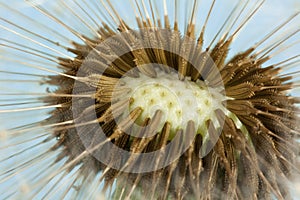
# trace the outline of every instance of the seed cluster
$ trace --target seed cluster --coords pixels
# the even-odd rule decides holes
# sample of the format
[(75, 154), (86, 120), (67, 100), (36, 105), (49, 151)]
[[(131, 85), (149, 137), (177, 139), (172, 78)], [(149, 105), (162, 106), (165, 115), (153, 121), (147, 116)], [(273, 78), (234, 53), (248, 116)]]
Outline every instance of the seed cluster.
[[(299, 99), (289, 96), (287, 91), (292, 88), (291, 77), (278, 76), (281, 68), (277, 66), (261, 67), (271, 58), (267, 55), (258, 58), (254, 46), (228, 60), (227, 56), (235, 34), (224, 35), (213, 48), (203, 48), (203, 34), (195, 41), (194, 24), (188, 24), (186, 36), (181, 35), (176, 24), (172, 28), (166, 15), (164, 26), (153, 28), (150, 23), (138, 17), (139, 30), (133, 30), (121, 20), (118, 34), (105, 25), (98, 32), (101, 37), (87, 38), (84, 45), (74, 43), (74, 48), (68, 50), (76, 55), (75, 59), (60, 58), (60, 68), (64, 68), (64, 74), (78, 77), (77, 81), (61, 75), (50, 77), (47, 83), (58, 86), (56, 94), (74, 94), (79, 97), (55, 97), (44, 99), (44, 103), (64, 105), (51, 113), (50, 123), (59, 123), (72, 120), (74, 124), (57, 127), (53, 134), (59, 138), (53, 149), (64, 147), (63, 151), (56, 162), (66, 157), (71, 161), (77, 160), (67, 167), (72, 170), (77, 165), (81, 164), (80, 173), (86, 178), (91, 172), (100, 173), (107, 189), (117, 180), (116, 198), (130, 196), (141, 193), (147, 197), (158, 199), (268, 199), (275, 196), (279, 199), (290, 198), (285, 180), (291, 176), (296, 156), (295, 135), (299, 134), (295, 104), (300, 102)], [(125, 158), (121, 156), (120, 149), (130, 153), (143, 154), (160, 151), (160, 155), (149, 162), (142, 157), (129, 156)], [(133, 173), (132, 165), (142, 171), (152, 165), (156, 170), (137, 173)], [(177, 158), (165, 166), (159, 167), (166, 156)], [(88, 148), (90, 153), (82, 159), (76, 159)], [(189, 115), (182, 124), (180, 116)], [(116, 148), (108, 149), (108, 143), (113, 143)], [(174, 94), (164, 87), (174, 87)], [(170, 149), (164, 148), (172, 143), (174, 147)], [(207, 89), (201, 90), (200, 81)], [(104, 163), (98, 156), (107, 158)], [(158, 69), (151, 64), (160, 64)], [(89, 99), (80, 95), (90, 95)], [(185, 141), (191, 141), (187, 147)], [(209, 102), (216, 106), (208, 106)], [(176, 108), (173, 113), (171, 106)], [(100, 135), (103, 131), (105, 138)], [(187, 80), (190, 86), (185, 85)]]
[(221, 109), (225, 110), (221, 103), (222, 101), (222, 96), (218, 96), (218, 91), (213, 90), (209, 91), (205, 86), (204, 82), (200, 80), (196, 83), (189, 80), (180, 81), (176, 72), (165, 73), (165, 71), (159, 71), (156, 78), (151, 78), (142, 74), (141, 73), (139, 78), (134, 78), (126, 77), (122, 79), (131, 90), (124, 98), (132, 98), (132, 102), (129, 106), (129, 112), (140, 106), (144, 110), (136, 122), (138, 125), (142, 125), (144, 120), (148, 118), (152, 118), (157, 110), (162, 111), (162, 118), (157, 126), (158, 133), (162, 130), (163, 126), (166, 122), (169, 122), (171, 127), (170, 136), (172, 138), (177, 130), (185, 128), (189, 121), (193, 121), (195, 125), (196, 131), (199, 134), (205, 135), (207, 131), (205, 123), (208, 120), (216, 121), (216, 117), (213, 110)]
[[(174, 0), (56, 0), (48, 1), (0, 2), (0, 10), (6, 14), (0, 17), (0, 175), (0, 199), (101, 199), (104, 195), (106, 199), (197, 200), (263, 200), (267, 199), (290, 200), (300, 195), (296, 185), (300, 174), (300, 136), (299, 115), (300, 98), (295, 96), (300, 86), (299, 55), (299, 35), (300, 10), (291, 14), (284, 19), (274, 20), (274, 13), (270, 14), (269, 9), (274, 9), (275, 2), (271, 0), (230, 0), (226, 1)], [(274, 23), (273, 27), (259, 26), (271, 15)], [(280, 6), (280, 12), (286, 9)]]
[[(75, 60), (61, 59), (60, 63), (66, 74), (75, 76), (79, 70), (83, 71), (82, 81), (75, 87), (73, 80), (60, 76), (51, 77), (48, 83), (59, 85), (57, 93), (72, 94), (74, 86), (79, 94), (88, 94), (95, 91), (91, 101), (84, 98), (78, 98), (81, 105), (78, 118), (90, 116), (92, 112), (96, 112), (97, 124), (87, 124), (82, 126), (84, 136), (89, 138), (91, 146), (95, 147), (91, 155), (79, 161), (85, 167), (81, 167), (83, 176), (87, 176), (91, 171), (102, 172), (106, 187), (110, 186), (117, 177), (124, 196), (131, 194), (132, 189), (160, 199), (166, 199), (171, 196), (176, 198), (223, 199), (266, 199), (273, 195), (284, 199), (288, 195), (284, 179), (290, 175), (295, 156), (293, 135), (298, 133), (295, 111), (297, 99), (288, 96), (287, 91), (292, 88), (291, 77), (282, 78), (278, 76), (280, 68), (272, 66), (260, 67), (270, 58), (255, 58), (254, 47), (237, 55), (225, 63), (232, 37), (220, 40), (214, 48), (201, 51), (201, 43), (188, 44), (176, 31), (168, 28), (163, 33), (158, 29), (150, 29), (126, 34), (126, 38), (116, 37), (108, 48), (97, 47), (104, 39), (118, 34), (104, 28), (98, 32), (104, 37), (87, 40), (87, 45), (74, 44), (75, 48), (69, 50), (78, 55)], [(168, 95), (168, 100), (178, 98), (164, 89), (164, 82), (173, 83), (176, 87), (188, 79), (194, 82), (205, 80), (209, 88), (216, 89), (223, 83), (224, 90), (218, 92), (227, 98), (220, 101), (232, 114), (225, 113), (220, 107), (213, 110), (215, 119), (203, 117), (203, 113), (199, 113), (200, 123), (205, 125), (206, 133), (198, 135), (194, 120), (190, 118), (185, 127), (178, 124), (172, 113), (162, 125), (162, 112), (158, 109), (149, 116), (150, 111), (142, 112), (154, 105), (160, 105), (164, 98), (158, 95)], [(171, 142), (175, 142), (178, 152), (182, 147), (181, 142), (186, 137), (193, 137), (192, 142), (184, 152), (169, 165), (151, 172), (139, 173), (130, 173), (125, 170), (128, 165), (134, 163), (140, 168), (145, 167), (143, 159), (130, 157), (126, 160), (122, 159), (117, 150), (104, 151), (105, 141), (99, 141), (99, 126), (103, 130), (108, 140), (118, 147), (129, 152), (140, 153), (152, 152), (161, 149)], [(72, 160), (81, 154), (86, 148), (74, 127), (59, 129), (53, 133), (60, 137), (57, 146), (63, 145), (65, 150), (60, 158), (67, 156)], [(44, 100), (50, 104), (57, 103), (65, 105), (53, 111), (51, 119), (60, 122), (71, 120), (71, 106), (74, 106), (74, 98), (55, 98)], [(174, 47), (174, 52), (186, 52), (193, 61), (189, 62), (181, 56), (161, 49), (142, 48), (130, 51), (133, 46), (147, 46), (147, 43), (157, 43)], [(207, 90), (203, 96), (185, 96), (192, 103), (210, 100)], [(164, 64), (179, 73), (175, 77), (170, 70), (162, 67), (159, 74), (150, 63)], [(206, 157), (199, 157), (199, 152), (210, 142), (215, 144)], [(158, 88), (152, 85), (145, 85), (130, 93), (139, 84), (140, 76), (145, 82), (155, 80)], [(109, 164), (102, 163), (95, 158), (94, 154), (107, 154)], [(131, 85), (116, 87), (122, 77), (132, 81)], [(128, 48), (126, 54), (117, 56), (118, 48)], [(171, 136), (175, 130), (179, 137), (173, 141)], [(123, 115), (129, 104), (132, 105), (127, 116)], [(169, 77), (168, 81), (161, 81), (162, 74)], [(89, 55), (93, 48), (97, 48), (97, 54)], [(176, 149), (171, 152), (162, 150), (162, 154), (176, 153)], [(189, 105), (184, 105), (180, 111), (184, 113)], [(152, 165), (162, 162), (158, 156)], [(138, 130), (131, 127), (137, 123), (141, 126)], [(180, 85), (177, 92), (186, 92)], [(150, 94), (146, 97), (142, 97), (143, 91)], [(213, 70), (212, 65), (217, 66), (218, 73)], [(125, 31), (124, 27), (120, 24), (120, 32)], [(224, 127), (216, 127), (216, 121)], [(106, 64), (113, 57), (111, 65)], [(238, 125), (237, 121), (243, 125)]]

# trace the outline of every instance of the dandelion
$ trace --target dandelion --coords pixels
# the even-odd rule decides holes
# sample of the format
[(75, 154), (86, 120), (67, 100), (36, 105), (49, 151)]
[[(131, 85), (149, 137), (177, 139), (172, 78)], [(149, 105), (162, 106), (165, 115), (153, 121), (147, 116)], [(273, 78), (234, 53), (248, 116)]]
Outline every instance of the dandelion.
[(136, 0), (120, 1), (107, 0), (93, 1), (82, 0), (74, 1), (59, 1), (27, 2), (28, 7), (21, 8), (24, 12), (4, 3), (0, 5), (9, 15), (0, 18), (1, 38), (1, 75), (0, 114), (2, 124), (1, 135), (0, 181), (3, 199), (99, 199), (103, 198), (114, 199), (292, 199), (290, 183), (299, 172), (298, 156), (299, 144), (298, 106), (300, 101), (293, 91), (299, 88), (299, 54), (290, 50), (298, 45), (299, 28), (293, 26), (299, 19), (299, 12), (295, 12), (255, 36), (246, 47), (235, 49), (238, 39), (248, 32), (243, 32), (255, 18), (261, 19), (260, 13), (266, 1), (239, 1), (229, 7), (225, 2), (175, 1)]

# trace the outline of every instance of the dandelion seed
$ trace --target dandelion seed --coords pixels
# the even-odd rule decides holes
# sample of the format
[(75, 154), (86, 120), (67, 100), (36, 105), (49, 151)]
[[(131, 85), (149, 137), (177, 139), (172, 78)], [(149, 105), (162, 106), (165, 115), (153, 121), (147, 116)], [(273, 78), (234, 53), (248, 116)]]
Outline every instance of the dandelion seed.
[[(4, 126), (0, 129), (1, 157), (0, 187), (4, 190), (1, 199), (100, 199), (104, 198), (115, 199), (291, 199), (293, 190), (290, 186), (294, 176), (299, 174), (299, 99), (293, 90), (299, 89), (299, 55), (290, 50), (299, 45), (299, 12), (292, 13), (269, 29), (250, 38), (252, 42), (243, 48), (235, 48), (238, 39), (246, 34), (243, 30), (248, 27), (255, 18), (262, 19), (261, 12), (266, 1), (240, 1), (229, 7), (225, 2), (175, 1), (134, 0), (123, 1), (59, 1), (26, 2), (33, 13), (22, 12), (4, 3), (0, 5), (10, 16), (0, 17), (1, 37), (0, 49), (1, 57), (0, 81), (7, 84), (1, 85), (0, 102), (0, 116)], [(220, 18), (216, 13), (222, 13)]]

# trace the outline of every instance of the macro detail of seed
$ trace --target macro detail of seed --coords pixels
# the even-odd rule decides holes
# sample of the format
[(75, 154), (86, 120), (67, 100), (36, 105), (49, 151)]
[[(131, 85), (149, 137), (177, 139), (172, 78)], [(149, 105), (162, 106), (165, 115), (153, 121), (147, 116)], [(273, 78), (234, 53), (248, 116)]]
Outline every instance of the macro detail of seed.
[(225, 109), (222, 104), (225, 99), (226, 98), (218, 93), (221, 92), (214, 88), (208, 90), (203, 81), (193, 82), (188, 79), (181, 81), (178, 78), (178, 73), (174, 72), (166, 73), (158, 68), (157, 77), (155, 78), (146, 77), (148, 76), (142, 74), (137, 78), (125, 77), (122, 81), (126, 83), (125, 87), (130, 88), (130, 92), (122, 98), (131, 98), (132, 102), (129, 106), (129, 112), (140, 106), (144, 110), (136, 122), (141, 127), (145, 119), (154, 117), (156, 111), (160, 110), (162, 114), (160, 121), (157, 125), (157, 130), (160, 132), (167, 121), (170, 125), (170, 137), (173, 137), (177, 130), (185, 128), (189, 121), (193, 121), (197, 132), (204, 137), (207, 131), (205, 122), (209, 120), (216, 121), (217, 119), (214, 111), (218, 109)]
[[(94, 1), (58, 1), (54, 3), (38, 4), (31, 1), (25, 1), (42, 16), (58, 25), (77, 39), (70, 37), (50, 26), (3, 3), (0, 6), (35, 25), (36, 31), (2, 17), (0, 27), (8, 33), (21, 37), (24, 42), (19, 44), (12, 39), (1, 37), (0, 52), (3, 59), (12, 60), (17, 69), (10, 71), (6, 68), (0, 69), (0, 73), (32, 77), (27, 80), (17, 79), (19, 86), (23, 83), (38, 83), (43, 89), (43, 93), (34, 92), (1, 94), (0, 97), (17, 97), (0, 109), (0, 119), (13, 118), (13, 113), (17, 113), (22, 121), (0, 132), (0, 140), (7, 141), (0, 150), (7, 149), (13, 152), (1, 159), (0, 184), (9, 189), (0, 198), (17, 199), (24, 196), (28, 199), (100, 199), (103, 195), (108, 199), (185, 199), (190, 200), (241, 199), (294, 199), (290, 185), (299, 174), (299, 106), (300, 100), (292, 91), (299, 88), (299, 54), (294, 52), (286, 57), (285, 51), (300, 43), (291, 39), (299, 37), (299, 29), (286, 31), (290, 24), (299, 22), (299, 11), (293, 14), (257, 38), (251, 38), (251, 43), (234, 54), (230, 53), (242, 31), (263, 7), (265, 1), (239, 1), (230, 10), (224, 19), (214, 17), (214, 11), (223, 12), (220, 8), (224, 3), (213, 0), (206, 7), (196, 0), (190, 1), (187, 6), (183, 1), (128, 0), (128, 8), (119, 10), (123, 4), (108, 0)], [(43, 118), (28, 123), (30, 112), (44, 111)], [(209, 26), (220, 20), (224, 23), (210, 34), (206, 33)], [(20, 190), (11, 188), (14, 179), (20, 181)], [(29, 159), (20, 160), (19, 155), (34, 156)], [(280, 61), (272, 61), (278, 54), (283, 56)], [(32, 71), (22, 71), (23, 66), (29, 67)], [(73, 18), (73, 24), (67, 24), (69, 17)], [(51, 37), (44, 35), (39, 31), (46, 31)], [(40, 161), (39, 170), (33, 168)], [(14, 51), (21, 53), (20, 59)], [(28, 47), (28, 41), (34, 44)], [(19, 147), (16, 151), (11, 147)]]

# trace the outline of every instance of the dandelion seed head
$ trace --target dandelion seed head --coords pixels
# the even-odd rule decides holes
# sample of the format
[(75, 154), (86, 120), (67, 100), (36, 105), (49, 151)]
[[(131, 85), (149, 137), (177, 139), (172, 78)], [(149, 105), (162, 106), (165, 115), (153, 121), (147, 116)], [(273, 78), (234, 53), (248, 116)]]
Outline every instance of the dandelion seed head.
[[(5, 32), (1, 37), (0, 52), (5, 63), (0, 69), (0, 81), (7, 83), (1, 87), (5, 93), (0, 94), (0, 118), (5, 121), (6, 132), (1, 131), (0, 139), (5, 142), (0, 152), (6, 155), (1, 160), (0, 185), (7, 189), (0, 198), (13, 198), (23, 194), (29, 199), (39, 198), (54, 199), (102, 199), (104, 193), (110, 199), (171, 199), (266, 199), (270, 198), (291, 199), (289, 184), (291, 177), (298, 173), (299, 99), (293, 92), (299, 88), (299, 55), (290, 49), (299, 44), (297, 24), (298, 16), (292, 13), (269, 30), (255, 30), (253, 34), (245, 28), (258, 24), (255, 18), (266, 19), (266, 15), (275, 14), (259, 12), (266, 4), (262, 1), (253, 1), (238, 2), (222, 13), (225, 2), (213, 1), (209, 3), (194, 1), (128, 1), (127, 7), (122, 7), (123, 3), (115, 1), (80, 1), (27, 2), (41, 18), (17, 10), (3, 3), (0, 4), (15, 17), (1, 18), (1, 30)], [(25, 179), (16, 190), (11, 185), (19, 181), (20, 177)], [(250, 39), (243, 44), (238, 42), (244, 37)], [(14, 18), (23, 19), (21, 24)], [(217, 13), (225, 17), (217, 18)]]

